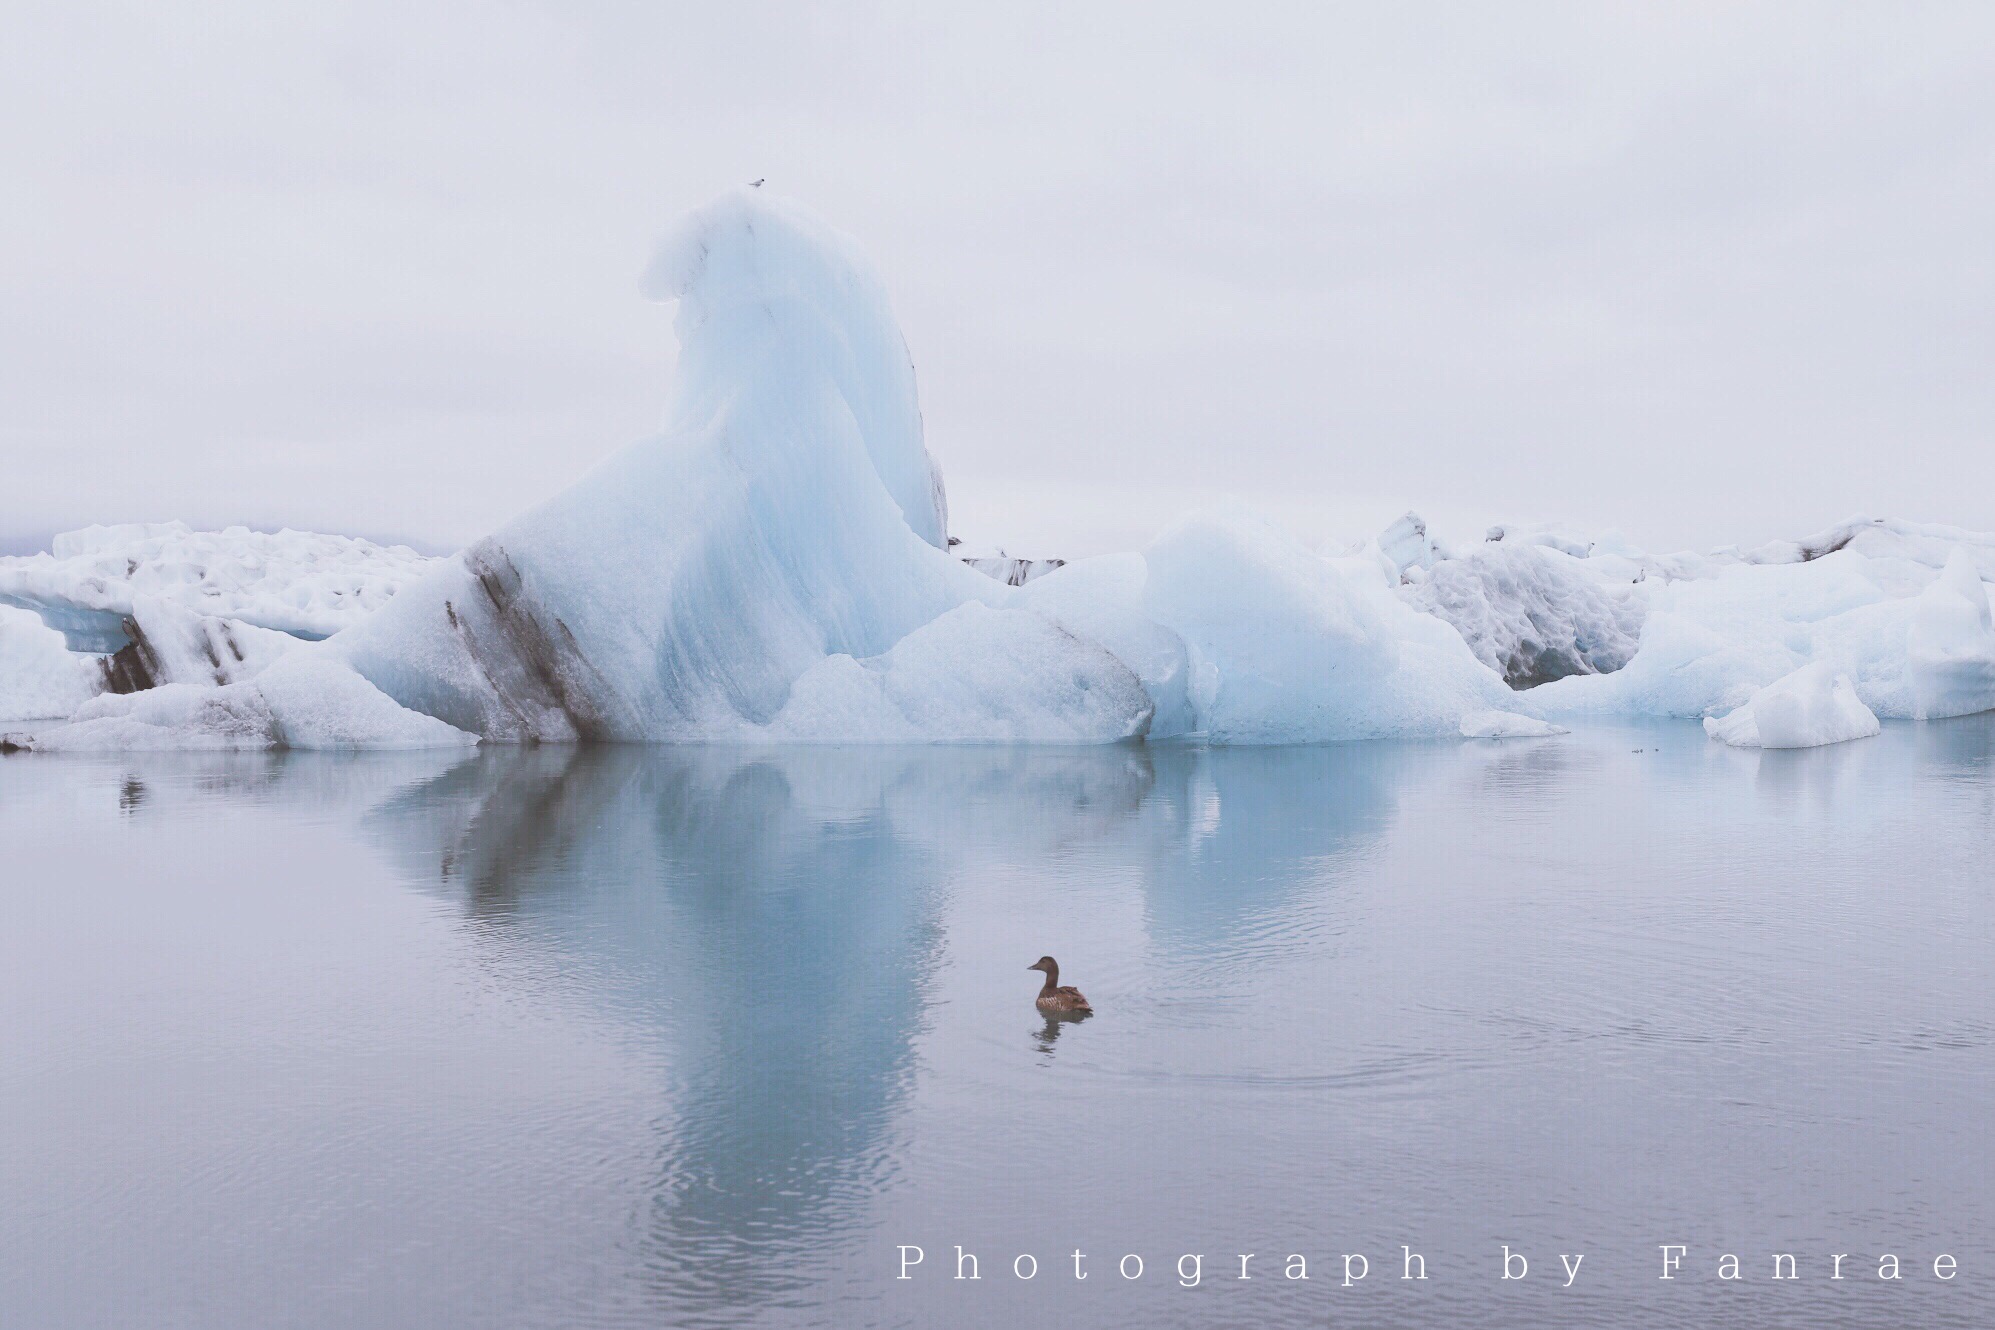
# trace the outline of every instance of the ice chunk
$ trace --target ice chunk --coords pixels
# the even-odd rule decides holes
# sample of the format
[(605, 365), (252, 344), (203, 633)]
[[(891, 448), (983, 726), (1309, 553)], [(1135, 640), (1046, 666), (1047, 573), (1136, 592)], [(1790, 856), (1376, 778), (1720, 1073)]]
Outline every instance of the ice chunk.
[(1995, 632), (1986, 588), (1968, 551), (1956, 548), (1939, 577), (1915, 601), (1908, 635), (1907, 650), (1913, 716), (1923, 719), (1942, 718), (1995, 709)]
[(1822, 663), (1809, 663), (1754, 693), (1745, 705), (1722, 717), (1707, 717), (1703, 725), (1710, 736), (1735, 747), (1798, 748), (1821, 746), (1878, 735), (1881, 729), (1878, 719), (1859, 698), (1851, 678)]
[(477, 739), (437, 720), (402, 708), (321, 648), (293, 652), (254, 680), (219, 687), (172, 683), (137, 693), (101, 695), (79, 707), (69, 723), (3, 737), (13, 745), (39, 751), (93, 751), (174, 748), (428, 748), (468, 746)]
[(1453, 628), (1409, 607), (1384, 586), (1341, 573), (1331, 562), (1307, 552), (1284, 532), (1235, 507), (1185, 521), (1158, 538), (1149, 551), (1143, 604), (1149, 617), (1181, 636), (1189, 657), (1189, 693), (1199, 731), (1214, 741), (1246, 743), (1305, 742), (1383, 736), (1454, 737), (1464, 712), (1516, 704), (1499, 678), (1477, 661)]
[(1429, 569), (1443, 556), (1429, 535), (1425, 521), (1416, 513), (1409, 511), (1386, 528), (1377, 538), (1377, 547), (1383, 558), (1389, 561), (1399, 575), (1403, 578), (1409, 568)]
[(1077, 636), (1099, 642), (1138, 676), (1153, 709), (1147, 735), (1152, 740), (1182, 736), (1198, 727), (1188, 692), (1189, 659), (1183, 639), (1141, 611), (1149, 565), (1142, 554), (1125, 553), (1101, 556), (1068, 565), (1053, 575), (1034, 580), (1014, 599), (1017, 604), (1034, 609)]
[(1635, 654), (1648, 604), (1642, 587), (1603, 579), (1580, 560), (1543, 544), (1506, 542), (1483, 545), (1463, 557), (1436, 563), (1422, 580), (1402, 592), (1408, 603), (1453, 625), (1484, 664), (1501, 673), (1512, 688), (1527, 689), (1568, 675), (1606, 673), (1621, 669)]
[(882, 656), (866, 662), (835, 654), (799, 678), (786, 705), (767, 730), (774, 740), (908, 742), (1097, 744), (1142, 737), (1154, 710), (1137, 675), (1100, 645), (1072, 634), (1036, 613), (969, 602), (909, 634)]
[(1461, 735), (1468, 738), (1500, 739), (1534, 737), (1545, 737), (1569, 733), (1567, 728), (1544, 720), (1511, 712), (1491, 710), (1483, 710), (1466, 714), (1462, 717), (1459, 728)]
[(477, 739), (434, 718), (405, 709), (332, 657), (324, 648), (296, 651), (249, 683), (263, 696), (273, 716), (275, 745), (292, 748), (428, 748), (469, 746)]
[(68, 716), (99, 689), (93, 660), (68, 652), (61, 634), (45, 626), (33, 612), (0, 605), (0, 719), (15, 720)]
[(0, 742), (39, 751), (114, 751), (164, 749), (267, 748), (275, 745), (275, 726), (268, 705), (252, 683), (213, 688), (190, 684), (167, 684), (140, 693), (103, 695), (81, 706), (68, 722), (23, 733), (0, 735)]

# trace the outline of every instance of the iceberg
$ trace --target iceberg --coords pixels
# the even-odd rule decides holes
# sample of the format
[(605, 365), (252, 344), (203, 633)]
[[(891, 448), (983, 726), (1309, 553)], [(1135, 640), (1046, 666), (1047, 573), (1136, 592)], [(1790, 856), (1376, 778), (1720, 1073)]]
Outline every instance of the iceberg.
[(1453, 735), (1464, 710), (1492, 705), (1506, 692), (1449, 628), (1241, 513), (1190, 522), (1131, 559), (1058, 568), (1010, 587), (949, 556), (941, 485), (924, 444), (909, 358), (880, 286), (850, 243), (793, 207), (741, 192), (695, 213), (662, 248), (649, 289), (679, 299), (680, 368), (666, 429), (484, 541), (327, 647), (400, 704), (488, 739), (519, 741), (1106, 742), (1196, 734), (1219, 742), (1292, 742), (1388, 735)]
[[(1103, 743), (1142, 733), (1149, 706), (1125, 666), (1102, 648), (1069, 642), (1030, 611), (950, 614), (970, 604), (1001, 611), (1011, 590), (948, 554), (943, 486), (924, 444), (911, 363), (881, 285), (849, 242), (798, 208), (742, 190), (699, 210), (662, 244), (645, 283), (651, 295), (677, 300), (681, 361), (664, 432), (621, 452), (572, 488), (481, 541), (327, 648), (399, 703), (487, 739), (514, 741), (1011, 740), (1027, 734)], [(960, 684), (917, 698), (919, 680), (941, 687), (950, 671), (998, 685), (1000, 660), (1022, 668), (1037, 650), (1054, 653), (1016, 678), (1062, 683), (1028, 703), (1015, 684), (974, 700)]]
[(465, 550), (445, 558), (310, 533), (194, 532), (184, 526), (102, 527), (61, 537), (47, 555), (0, 561), (1, 746), (47, 750), (131, 747), (456, 747), (478, 742), (957, 743), (1303, 743), (1370, 738), (1501, 738), (1556, 733), (1578, 716), (1708, 717), (1714, 736), (1771, 746), (1841, 741), (1886, 717), (1927, 718), (1995, 708), (1995, 638), (1984, 581), (1995, 574), (1995, 536), (1871, 517), (1758, 549), (1648, 555), (1613, 533), (1502, 525), (1473, 547), (1443, 543), (1411, 512), (1370, 541), (1320, 554), (1237, 504), (1189, 516), (1139, 551), (1073, 561), (957, 557), (940, 472), (927, 447), (911, 361), (881, 282), (852, 242), (791, 203), (740, 189), (692, 213), (660, 243), (643, 281), (648, 295), (675, 303), (680, 355), (662, 428)]
[(1850, 677), (1822, 663), (1810, 663), (1755, 692), (1746, 704), (1722, 717), (1707, 717), (1703, 723), (1707, 734), (1731, 746), (1786, 749), (1822, 746), (1875, 736), (1882, 731), (1878, 718), (1858, 697)]

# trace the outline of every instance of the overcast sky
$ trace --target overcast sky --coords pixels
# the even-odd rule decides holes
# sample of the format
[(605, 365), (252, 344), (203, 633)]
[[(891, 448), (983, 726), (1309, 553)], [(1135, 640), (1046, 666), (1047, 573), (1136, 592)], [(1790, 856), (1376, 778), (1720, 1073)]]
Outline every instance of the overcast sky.
[(104, 6), (7, 3), (0, 52), (0, 545), (95, 521), (186, 519), (370, 532), (447, 547), (476, 536), (657, 426), (675, 353), (668, 310), (635, 294), (652, 238), (681, 210), (756, 176), (855, 235), (883, 272), (916, 360), (930, 447), (946, 472), (957, 533), (1016, 552), (1074, 554), (1138, 545), (1179, 511), (1226, 493), (1264, 505), (1312, 541), (1368, 534), (1410, 506), (1447, 535), (1476, 537), (1490, 521), (1568, 520), (1668, 548), (1804, 534), (1859, 510), (1995, 528), (1995, 5), (1243, 5), (258, 4)]

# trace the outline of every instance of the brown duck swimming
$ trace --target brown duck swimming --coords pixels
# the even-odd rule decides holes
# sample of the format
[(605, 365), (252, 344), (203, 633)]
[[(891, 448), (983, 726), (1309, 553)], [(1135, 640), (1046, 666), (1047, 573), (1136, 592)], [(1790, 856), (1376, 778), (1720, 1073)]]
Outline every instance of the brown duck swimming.
[(1044, 956), (1027, 969), (1044, 972), (1046, 978), (1034, 1004), (1040, 1011), (1050, 1014), (1091, 1014), (1093, 1008), (1079, 990), (1071, 986), (1059, 986), (1058, 981), (1059, 969), (1056, 961), (1050, 956)]

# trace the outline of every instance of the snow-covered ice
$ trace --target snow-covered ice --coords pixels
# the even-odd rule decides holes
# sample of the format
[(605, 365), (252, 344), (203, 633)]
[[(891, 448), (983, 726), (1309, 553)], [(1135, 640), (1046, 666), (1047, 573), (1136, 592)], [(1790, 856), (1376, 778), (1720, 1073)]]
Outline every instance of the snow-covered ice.
[(1840, 741), (1885, 718), (1933, 718), (1995, 708), (1995, 639), (1984, 582), (1995, 576), (1995, 535), (1860, 517), (1799, 540), (1660, 556), (1568, 525), (1498, 525), (1474, 543), (1445, 542), (1410, 512), (1372, 539), (1319, 554), (1237, 504), (1189, 517), (1139, 551), (1076, 561), (960, 558), (950, 545), (943, 480), (926, 446), (911, 361), (880, 281), (852, 243), (796, 206), (743, 189), (694, 212), (658, 246), (645, 290), (676, 304), (680, 357), (663, 429), (457, 555), (439, 559), (342, 537), (162, 526), (94, 528), (60, 537), (49, 554), (0, 561), (0, 711), (7, 745), (46, 749), (155, 746), (445, 746), (485, 741), (960, 742), (1100, 743), (1187, 738), (1229, 743), (1546, 735), (1583, 716), (1707, 717), (1714, 735), (1769, 746)]
[(441, 561), (402, 546), (383, 546), (350, 537), (286, 530), (268, 534), (235, 526), (219, 532), (195, 531), (182, 522), (142, 525), (96, 526), (55, 536), (50, 552), (24, 557), (0, 557), (0, 602), (38, 611), (49, 625), (64, 632), (73, 651), (110, 653), (126, 644), (122, 620), (148, 599), (209, 619), (230, 620), (303, 638), (324, 638), (359, 620)]
[(1586, 567), (1584, 561), (1547, 544), (1509, 541), (1485, 544), (1460, 557), (1429, 564), (1424, 576), (1401, 592), (1408, 603), (1453, 625), (1485, 665), (1501, 674), (1513, 688), (1527, 688), (1571, 675), (1610, 673), (1625, 666), (1635, 653), (1647, 607), (1643, 584), (1606, 578)]
[(1850, 677), (1819, 662), (1808, 664), (1755, 692), (1745, 704), (1723, 717), (1708, 717), (1703, 721), (1707, 734), (1731, 746), (1786, 749), (1822, 746), (1877, 735), (1882, 730), (1877, 716), (1859, 699)]
[[(298, 642), (322, 639), (365, 617), (442, 561), (408, 549), (341, 536), (285, 530), (269, 534), (235, 526), (222, 531), (196, 531), (181, 522), (92, 527), (55, 536), (50, 552), (0, 559), (0, 606), (33, 612), (75, 654), (87, 697), (99, 691), (131, 692), (171, 683), (220, 685), (252, 678)], [(0, 675), (0, 692), (19, 689), (11, 672)]]

